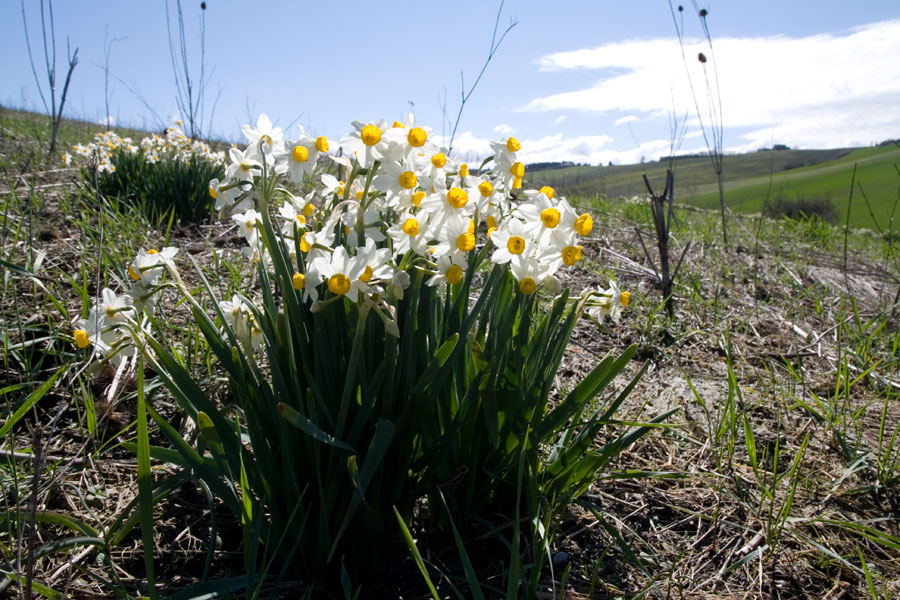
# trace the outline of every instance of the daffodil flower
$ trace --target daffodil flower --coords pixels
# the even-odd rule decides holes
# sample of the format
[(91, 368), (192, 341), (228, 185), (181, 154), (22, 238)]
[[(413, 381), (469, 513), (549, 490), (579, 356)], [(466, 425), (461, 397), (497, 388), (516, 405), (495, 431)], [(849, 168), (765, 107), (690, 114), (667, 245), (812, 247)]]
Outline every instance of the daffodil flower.
[(251, 208), (243, 213), (232, 215), (232, 219), (238, 226), (238, 233), (247, 241), (250, 246), (255, 247), (259, 238), (258, 228), (259, 229), (262, 216), (257, 210)]
[(242, 151), (235, 148), (229, 149), (229, 156), (232, 162), (226, 168), (225, 175), (229, 178), (251, 182), (255, 176), (261, 175), (262, 171), (262, 165), (255, 156), (250, 145), (246, 150)]
[(329, 291), (335, 295), (343, 295), (356, 303), (360, 295), (368, 292), (369, 287), (361, 278), (365, 272), (366, 262), (364, 257), (351, 257), (343, 246), (338, 246), (328, 259), (321, 257), (314, 260), (314, 269), (324, 280)]
[(429, 286), (438, 286), (443, 287), (448, 283), (452, 285), (460, 282), (464, 277), (466, 263), (459, 260), (459, 258), (454, 259), (451, 255), (444, 255), (438, 258), (436, 266), (436, 271), (425, 283)]
[(386, 206), (397, 206), (401, 201), (401, 197), (405, 198), (405, 207), (411, 205), (411, 198), (419, 187), (414, 161), (405, 159), (399, 162), (392, 161), (383, 163), (372, 182), (373, 189), (386, 193)]
[(238, 296), (234, 295), (231, 301), (223, 301), (219, 303), (225, 321), (238, 340), (250, 345), (253, 349), (258, 348), (262, 341), (262, 331), (250, 306)]
[(429, 142), (432, 132), (430, 128), (416, 126), (414, 117), (412, 113), (408, 113), (404, 123), (395, 122), (393, 126), (384, 132), (385, 145), (383, 151), (384, 158), (393, 162), (403, 162), (415, 159), (418, 155), (434, 154), (435, 146)]
[(523, 255), (528, 256), (532, 251), (531, 245), (534, 243), (525, 226), (521, 221), (515, 218), (509, 218), (503, 222), (502, 228), (491, 233), (490, 239), (496, 248), (490, 259), (495, 264), (506, 264), (515, 256)]
[(602, 322), (605, 317), (609, 316), (613, 322), (618, 323), (624, 308), (628, 306), (630, 299), (630, 294), (621, 290), (615, 281), (611, 279), (609, 282), (609, 288), (605, 290), (586, 291), (584, 294), (587, 298), (585, 309), (586, 313), (597, 322)]
[(99, 313), (104, 321), (105, 324), (122, 323), (128, 322), (133, 314), (134, 310), (131, 297), (124, 295), (118, 296), (110, 288), (103, 288), (101, 295), (101, 299), (97, 307)]
[(456, 262), (465, 262), (465, 256), (476, 248), (476, 237), (474, 233), (474, 222), (467, 217), (455, 216), (447, 219), (443, 225), (435, 233), (439, 242), (432, 252), (435, 259), (448, 254)]
[(546, 266), (533, 257), (520, 255), (512, 258), (510, 262), (510, 271), (519, 284), (519, 290), (524, 294), (531, 294), (535, 292), (539, 283), (547, 277)]
[(383, 135), (387, 127), (387, 122), (383, 119), (377, 122), (364, 123), (359, 121), (352, 122), (355, 131), (348, 135), (341, 138), (340, 143), (348, 155), (355, 158), (363, 168), (370, 168), (376, 160), (382, 159), (386, 150), (386, 140), (383, 140)]
[(428, 252), (428, 244), (430, 237), (428, 230), (428, 214), (423, 212), (417, 214), (407, 211), (400, 214), (396, 222), (387, 231), (388, 236), (392, 239), (395, 256), (402, 256), (411, 250), (419, 256), (426, 256)]
[(363, 273), (360, 277), (361, 281), (371, 286), (377, 282), (391, 280), (393, 276), (394, 269), (389, 263), (391, 256), (391, 250), (388, 248), (377, 248), (375, 239), (368, 238), (364, 247), (358, 250), (357, 259), (362, 260), (365, 266)]
[(128, 275), (132, 280), (141, 282), (144, 286), (155, 286), (166, 270), (177, 271), (173, 258), (179, 250), (174, 247), (165, 247), (161, 252), (154, 249), (141, 249), (128, 269)]
[(284, 145), (273, 152), (277, 160), (286, 165), (290, 180), (294, 182), (301, 182), (304, 176), (311, 174), (317, 163), (320, 152), (327, 152), (328, 146), (327, 141), (323, 138), (313, 138), (306, 133), (303, 127), (299, 125), (300, 135), (296, 141), (285, 140)]
[(249, 144), (247, 149), (251, 155), (258, 155), (258, 150), (261, 150), (264, 154), (269, 154), (282, 147), (283, 139), (283, 129), (273, 126), (269, 118), (265, 114), (261, 114), (258, 118), (256, 127), (248, 125), (243, 125), (242, 130)]

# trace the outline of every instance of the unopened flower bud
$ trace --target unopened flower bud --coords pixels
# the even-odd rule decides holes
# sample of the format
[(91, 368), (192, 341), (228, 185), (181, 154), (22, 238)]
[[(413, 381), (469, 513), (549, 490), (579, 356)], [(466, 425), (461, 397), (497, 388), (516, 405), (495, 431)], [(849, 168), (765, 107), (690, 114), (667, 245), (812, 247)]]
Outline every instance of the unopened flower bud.
[(548, 275), (543, 281), (543, 285), (548, 292), (554, 295), (558, 295), (562, 292), (562, 288), (561, 284), (559, 280), (556, 276), (552, 275)]
[(392, 278), (392, 285), (398, 288), (403, 289), (407, 289), (410, 284), (410, 277), (407, 271), (396, 271)]

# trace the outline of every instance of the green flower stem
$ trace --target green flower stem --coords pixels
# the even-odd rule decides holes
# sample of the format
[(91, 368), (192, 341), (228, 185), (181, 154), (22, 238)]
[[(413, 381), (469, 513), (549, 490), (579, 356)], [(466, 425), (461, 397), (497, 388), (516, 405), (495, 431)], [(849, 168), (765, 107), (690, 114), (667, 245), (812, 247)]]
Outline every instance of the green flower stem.
[(380, 165), (380, 161), (375, 161), (372, 167), (368, 169), (366, 176), (366, 181), (363, 193), (362, 201), (357, 211), (356, 234), (357, 232), (358, 247), (363, 248), (365, 245), (364, 231), (365, 227), (365, 214), (368, 204), (369, 189), (375, 173)]
[(359, 357), (363, 341), (367, 318), (371, 307), (365, 303), (358, 304), (359, 315), (350, 356), (347, 363), (345, 379), (335, 433), (336, 437), (340, 438), (344, 427), (347, 414), (356, 376)]

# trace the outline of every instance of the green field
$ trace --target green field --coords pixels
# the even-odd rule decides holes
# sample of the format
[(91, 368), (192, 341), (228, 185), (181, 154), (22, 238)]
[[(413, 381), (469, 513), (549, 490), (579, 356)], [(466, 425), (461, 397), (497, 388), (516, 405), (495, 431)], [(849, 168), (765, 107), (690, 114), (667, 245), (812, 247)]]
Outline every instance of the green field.
[[(900, 147), (891, 146), (821, 150), (778, 150), (726, 156), (724, 164), (726, 203), (736, 212), (759, 212), (767, 202), (772, 205), (780, 198), (790, 201), (800, 199), (823, 199), (832, 203), (840, 222), (844, 221), (849, 200), (853, 168), (857, 166), (856, 185), (850, 205), (850, 226), (857, 227), (889, 229), (892, 210), (900, 192)], [(661, 188), (668, 161), (641, 164), (603, 167), (579, 166), (533, 172), (527, 179), (527, 185), (551, 185), (567, 196), (591, 197), (599, 194), (609, 197), (629, 197), (647, 193), (641, 175), (645, 172), (655, 188)], [(707, 157), (690, 157), (675, 160), (676, 199), (707, 208), (719, 206), (715, 173)]]

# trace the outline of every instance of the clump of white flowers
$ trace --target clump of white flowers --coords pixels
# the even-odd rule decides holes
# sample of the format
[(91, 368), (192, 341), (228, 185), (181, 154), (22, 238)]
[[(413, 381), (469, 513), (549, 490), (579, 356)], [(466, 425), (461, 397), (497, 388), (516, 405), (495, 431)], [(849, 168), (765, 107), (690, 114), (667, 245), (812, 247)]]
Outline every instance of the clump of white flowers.
[(95, 164), (98, 171), (111, 173), (116, 171), (113, 156), (116, 151), (123, 151), (133, 155), (141, 154), (149, 163), (154, 164), (163, 161), (185, 161), (198, 158), (208, 161), (213, 164), (224, 164), (225, 156), (223, 152), (214, 152), (207, 143), (197, 140), (192, 140), (184, 134), (180, 121), (176, 121), (173, 125), (167, 128), (162, 135), (156, 134), (144, 138), (137, 144), (129, 137), (121, 137), (113, 131), (100, 132), (94, 135), (93, 141), (86, 144), (76, 144), (72, 149), (73, 154), (65, 153), (62, 160), (67, 167), (76, 159)]
[[(449, 150), (435, 141), (430, 128), (417, 125), (411, 113), (404, 121), (353, 121), (353, 130), (337, 142), (343, 154), (334, 154), (329, 139), (309, 136), (302, 127), (291, 136), (261, 114), (255, 126), (244, 125), (247, 147), (231, 149), (223, 180), (213, 179), (208, 187), (218, 212), (235, 223), (247, 245), (242, 253), (254, 264), (271, 265), (270, 245), (277, 242), (288, 249), (294, 272), (291, 284), (314, 313), (343, 298), (380, 316), (389, 332), (396, 334), (396, 307), (413, 277), (422, 276), (428, 286), (453, 286), (482, 264), (470, 258), (480, 256), (494, 265), (507, 265), (522, 294), (533, 294), (543, 289), (554, 295), (561, 291), (557, 272), (582, 260), (583, 241), (594, 229), (591, 213), (580, 213), (550, 187), (522, 191), (525, 168), (518, 154), (522, 146), (514, 136), (491, 144), (494, 154), (476, 169), (447, 156)], [(149, 273), (175, 269), (171, 251), (153, 254), (143, 252), (132, 265), (135, 290), (127, 295), (145, 305), (157, 283)], [(581, 298), (589, 315), (601, 322), (607, 315), (616, 321), (629, 297), (612, 281), (609, 288), (584, 292)], [(254, 347), (260, 343), (260, 332), (247, 297), (218, 302), (232, 329)], [(160, 152), (169, 147), (184, 148), (183, 132), (174, 128), (164, 137), (146, 138), (139, 147), (142, 152)], [(287, 189), (312, 174), (319, 163), (329, 164), (331, 173), (318, 174), (316, 189), (303, 197)], [(101, 338), (94, 332), (103, 326), (102, 322), (81, 327), (75, 338), (80, 346)], [(100, 133), (96, 146), (138, 148), (127, 139), (114, 141)], [(265, 219), (271, 219), (275, 241), (263, 235)]]

